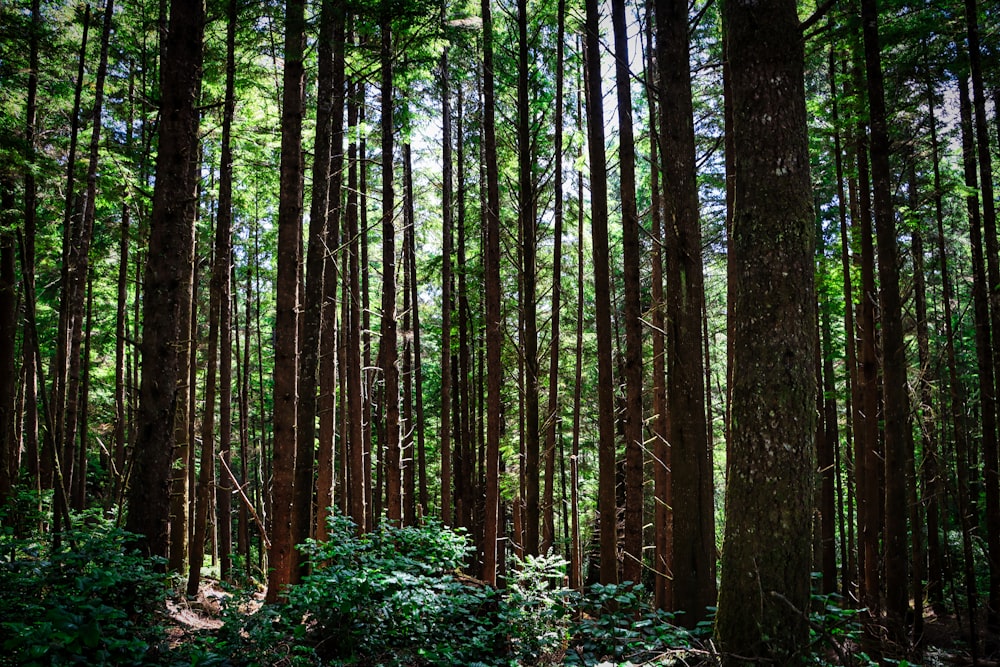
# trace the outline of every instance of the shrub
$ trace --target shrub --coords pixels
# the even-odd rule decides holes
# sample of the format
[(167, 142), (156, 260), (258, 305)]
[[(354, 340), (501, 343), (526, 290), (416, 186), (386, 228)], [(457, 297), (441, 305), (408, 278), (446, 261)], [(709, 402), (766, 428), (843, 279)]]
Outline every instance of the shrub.
[(141, 665), (161, 636), (154, 611), (162, 605), (167, 587), (164, 576), (154, 571), (154, 563), (125, 549), (126, 533), (94, 515), (87, 515), (85, 527), (63, 532), (58, 549), (50, 538), (16, 538), (9, 531), (0, 537), (0, 634), (3, 638), (1, 664), (33, 665), (72, 664), (105, 665)]

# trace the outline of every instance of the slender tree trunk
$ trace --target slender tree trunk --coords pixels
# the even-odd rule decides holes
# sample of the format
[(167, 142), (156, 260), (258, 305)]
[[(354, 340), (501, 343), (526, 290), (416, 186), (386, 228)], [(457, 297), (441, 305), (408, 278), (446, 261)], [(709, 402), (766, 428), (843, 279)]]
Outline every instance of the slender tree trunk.
[[(666, 384), (665, 305), (663, 263), (663, 226), (664, 202), (661, 192), (660, 151), (660, 134), (657, 121), (650, 124), (650, 174), (649, 179), (651, 195), (650, 219), (651, 257), (650, 320), (653, 372), (651, 385), (653, 412), (650, 428), (653, 442), (654, 522), (653, 594), (656, 607), (663, 610), (673, 609), (672, 549), (673, 539), (672, 503), (669, 492), (670, 476), (670, 455)], [(646, 85), (650, 118), (659, 119), (660, 62), (653, 41), (653, 2), (646, 2), (646, 38), (645, 48), (647, 67)]]
[(535, 197), (532, 174), (534, 159), (530, 130), (533, 119), (529, 97), (529, 84), (527, 22), (527, 0), (517, 0), (518, 47), (517, 120), (518, 174), (518, 213), (521, 244), (521, 305), (522, 325), (521, 358), (523, 365), (523, 396), (524, 406), (522, 435), (524, 448), (523, 488), (524, 508), (524, 549), (527, 554), (535, 555), (539, 553), (540, 494), (539, 483), (540, 458), (539, 417), (539, 370), (537, 340), (536, 245)]
[(126, 529), (136, 534), (135, 545), (147, 555), (167, 556), (170, 485), (174, 440), (172, 429), (163, 426), (172, 423), (177, 407), (177, 386), (185, 371), (177, 348), (188, 332), (177, 328), (185, 302), (182, 294), (193, 263), (195, 200), (194, 166), (198, 160), (197, 143), (198, 120), (197, 101), (201, 74), (203, 33), (205, 17), (202, 0), (172, 0), (161, 78), (161, 105), (160, 136), (143, 299), (142, 374), (136, 432), (136, 457), (133, 472)]
[[(983, 236), (985, 240), (990, 309), (990, 325), (993, 332), (992, 361), (994, 378), (1000, 377), (1000, 346), (995, 339), (1000, 333), (1000, 244), (998, 240), (989, 129), (987, 124), (977, 0), (964, 0), (971, 83), (972, 88), (982, 212)], [(985, 519), (989, 570), (987, 613), (987, 624), (991, 631), (1000, 630), (1000, 473), (998, 459), (998, 435), (995, 425), (993, 430), (983, 430), (983, 478), (985, 489), (986, 511)], [(996, 394), (991, 390), (990, 400), (983, 403), (984, 419), (987, 409), (997, 410)]]
[(269, 602), (276, 602), (283, 587), (298, 580), (298, 558), (295, 549), (296, 526), (295, 491), (297, 442), (296, 434), (297, 394), (299, 288), (303, 194), (302, 120), (304, 113), (304, 63), (305, 33), (303, 0), (288, 0), (286, 4), (285, 31), (285, 61), (283, 85), (277, 263), (274, 368), (272, 527), (267, 598)]
[[(414, 218), (412, 179), (411, 147), (407, 141), (402, 145), (403, 159), (403, 213), (402, 276), (403, 280), (402, 343), (401, 376), (402, 381), (401, 438), (401, 460), (403, 524), (411, 527), (416, 521), (415, 489), (416, 485), (415, 467), (414, 382), (412, 310), (414, 303), (411, 297), (415, 287), (412, 282), (411, 247)], [(408, 115), (407, 106), (404, 102), (404, 115)]]
[[(78, 215), (74, 213), (77, 204), (76, 181), (76, 163), (80, 124), (81, 99), (84, 82), (86, 55), (90, 24), (90, 4), (84, 10), (82, 35), (70, 130), (70, 143), (66, 161), (67, 169), (64, 213), (63, 218), (60, 303), (55, 356), (52, 372), (52, 412), (51, 417), (54, 429), (54, 444), (61, 449), (57, 457), (49, 455), (52, 460), (69, 458), (71, 466), (73, 438), (65, 438), (67, 427), (66, 416), (67, 404), (70, 400), (67, 387), (70, 370), (70, 343), (74, 327), (71, 317), (74, 311), (71, 305), (75, 297), (74, 288), (80, 283), (73, 269), (79, 262), (71, 258), (76, 240), (76, 231), (80, 226)], [(59, 508), (53, 506), (55, 526), (58, 533)], [(66, 475), (65, 481), (71, 482), (72, 472), (71, 467), (60, 473)], [(45, 478), (52, 477), (49, 471)]]
[[(950, 408), (949, 415), (952, 421), (955, 443), (966, 440), (964, 389), (958, 378), (952, 305), (953, 293), (948, 263), (944, 225), (944, 215), (937, 126), (934, 110), (935, 102), (932, 86), (928, 85), (928, 107), (933, 169), (933, 184), (935, 211), (937, 226), (937, 248), (945, 325), (945, 341), (948, 371)], [(930, 449), (926, 451), (923, 468), (927, 514), (928, 560), (927, 593), (928, 599), (937, 613), (944, 610), (944, 557), (941, 539), (941, 503), (944, 492), (940, 477), (942, 473), (939, 441), (932, 436), (927, 443)]]
[[(969, 222), (973, 275), (973, 302), (983, 437), (987, 438), (991, 432), (996, 434), (994, 380), (993, 367), (990, 361), (990, 333), (988, 292), (979, 206), (977, 194), (976, 156), (973, 134), (972, 107), (967, 79), (962, 76), (959, 80), (960, 110), (965, 184), (969, 191), (966, 200)], [(963, 571), (971, 636), (977, 637), (976, 612), (978, 608), (978, 593), (974, 566), (973, 543), (976, 521), (970, 493), (969, 451), (972, 445), (964, 439), (955, 439), (955, 456), (957, 461), (958, 507), (963, 546)], [(972, 642), (971, 647), (974, 661), (978, 652), (978, 642)]]
[[(612, 22), (615, 46), (616, 81), (619, 133), (620, 192), (622, 212), (625, 352), (623, 362), (623, 378), (626, 390), (624, 420), (625, 450), (625, 505), (622, 576), (625, 581), (640, 583), (643, 563), (643, 469), (644, 459), (642, 373), (642, 339), (640, 293), (640, 255), (641, 251), (639, 221), (636, 201), (635, 150), (633, 131), (631, 92), (631, 74), (629, 67), (628, 38), (625, 21), (625, 0), (612, 0)], [(697, 329), (700, 333), (700, 304), (695, 304), (697, 308)], [(700, 360), (700, 348), (696, 358)]]
[(396, 267), (393, 166), (394, 137), (393, 88), (393, 66), (391, 12), (386, 1), (382, 8), (380, 23), (381, 47), (380, 53), (381, 71), (382, 220), (382, 300), (380, 357), (383, 376), (383, 405), (384, 441), (379, 441), (386, 458), (387, 519), (398, 525), (402, 519), (402, 493), (399, 400), (399, 378), (397, 340), (396, 287)]
[(871, 129), (871, 159), (879, 277), (879, 300), (883, 366), (884, 436), (885, 502), (884, 549), (886, 610), (890, 631), (896, 633), (897, 640), (902, 640), (902, 625), (909, 610), (907, 552), (907, 477), (898, 473), (906, 467), (907, 452), (912, 449), (907, 384), (907, 370), (902, 324), (902, 306), (899, 288), (899, 272), (897, 260), (897, 241), (890, 185), (889, 147), (878, 29), (878, 15), (875, 0), (861, 0), (861, 7)]
[(495, 110), (493, 40), (493, 27), (490, 0), (481, 0), (483, 27), (483, 145), (485, 153), (485, 181), (486, 191), (484, 223), (485, 342), (487, 390), (485, 456), (485, 496), (483, 532), (482, 578), (490, 585), (497, 585), (498, 561), (498, 541), (501, 521), (499, 490), (500, 460), (500, 441), (502, 421), (501, 383), (503, 372), (501, 357), (502, 338), (500, 265), (500, 215), (499, 182), (495, 128)]
[[(25, 256), (21, 268), (24, 299), (30, 293), (34, 294), (37, 191), (35, 172), (35, 157), (39, 56), (38, 52), (42, 22), (40, 10), (40, 0), (31, 0), (31, 25), (29, 39), (29, 65), (25, 111), (26, 121), (24, 139), (25, 151), (23, 236), (25, 246)], [(22, 366), (24, 377), (22, 437), (24, 454), (27, 460), (28, 474), (36, 491), (41, 491), (41, 469), (38, 432), (39, 421), (38, 408), (38, 378), (33, 346), (26, 342), (31, 338), (26, 331), (22, 338)]]
[(555, 542), (554, 509), (554, 482), (557, 445), (562, 452), (561, 442), (557, 443), (560, 421), (559, 367), (561, 339), (560, 335), (562, 292), (562, 244), (564, 209), (563, 196), (563, 140), (564, 80), (565, 0), (559, 0), (557, 12), (556, 92), (554, 114), (553, 158), (554, 162), (553, 201), (553, 252), (551, 317), (552, 321), (549, 366), (548, 402), (545, 420), (545, 462), (543, 496), (542, 501), (543, 522), (541, 552), (546, 554)]
[[(79, 228), (75, 228), (72, 233), (73, 240), (68, 255), (69, 267), (66, 297), (69, 301), (69, 330), (68, 373), (64, 420), (66, 450), (69, 457), (79, 424), (82, 408), (82, 395), (85, 391), (81, 381), (82, 367), (81, 348), (83, 344), (85, 315), (90, 268), (90, 250), (96, 211), (97, 186), (104, 88), (108, 66), (108, 52), (114, 12), (113, 0), (108, 0), (105, 7), (98, 68), (94, 84), (94, 103), (91, 118), (91, 136), (88, 151), (85, 198), (83, 204), (83, 215)], [(73, 488), (84, 489), (86, 471), (77, 466), (70, 478)], [(78, 511), (83, 511), (83, 493), (76, 492), (73, 499), (74, 508)], [(86, 452), (78, 452), (78, 462), (86, 463)]]
[[(441, 520), (447, 526), (453, 526), (452, 499), (452, 353), (452, 307), (453, 201), (453, 177), (452, 132), (450, 74), (448, 56), (448, 45), (443, 50), (440, 63), (440, 76), (442, 116), (442, 266), (441, 285), (442, 321), (441, 362), (440, 452)], [(442, 19), (447, 6), (442, 2)]]
[[(350, 488), (348, 504), (351, 516), (359, 531), (364, 531), (371, 527), (367, 520), (370, 503), (370, 467), (366, 467), (364, 402), (362, 394), (361, 339), (360, 251), (363, 240), (359, 230), (358, 191), (358, 171), (365, 168), (360, 163), (357, 143), (353, 140), (349, 146), (349, 176), (346, 220), (349, 257), (348, 277), (349, 309), (346, 348), (346, 373), (349, 428)], [(363, 84), (355, 83), (348, 109), (348, 127), (358, 126), (358, 99), (363, 90)]]
[(0, 230), (0, 506), (4, 506), (17, 475), (19, 442), (15, 436), (15, 407), (17, 374), (15, 370), (15, 357), (17, 322), (17, 287), (15, 271), (15, 249), (13, 216), (16, 206), (13, 180), (5, 178), (0, 183), (0, 208), (3, 212)]
[(608, 231), (608, 201), (601, 63), (600, 58), (600, 13), (597, 0), (586, 0), (585, 42), (584, 53), (586, 71), (587, 133), (590, 160), (591, 210), (596, 331), (597, 337), (598, 389), (598, 443), (599, 474), (598, 507), (600, 539), (600, 579), (603, 584), (617, 584), (617, 532), (615, 488), (616, 484), (615, 403), (613, 392), (612, 362), (611, 297)]
[[(930, 358), (930, 337), (928, 323), (926, 285), (924, 273), (924, 253), (923, 236), (916, 225), (911, 232), (911, 252), (913, 260), (913, 275), (919, 370), (920, 419), (919, 428), (923, 460), (918, 467), (923, 467), (936, 445), (931, 443), (934, 433), (932, 374)], [(913, 616), (912, 633), (915, 642), (920, 642), (923, 634), (924, 588), (923, 580), (926, 575), (926, 556), (923, 539), (923, 514), (917, 490), (917, 460), (914, 442), (911, 438), (911, 449), (907, 452), (908, 498), (909, 512), (911, 524), (914, 528), (911, 532), (911, 561), (912, 565), (911, 588), (915, 607)], [(910, 154), (908, 200), (911, 213), (916, 214), (919, 210), (918, 186), (915, 161), (917, 156)]]
[[(803, 67), (803, 47), (795, 1), (770, 0), (752, 5), (726, 2), (723, 11), (726, 19), (735, 167), (730, 278), (735, 298), (728, 308), (732, 324), (732, 409), (726, 501), (726, 526), (716, 632), (726, 656), (725, 665), (757, 664), (758, 658), (789, 662), (808, 646), (811, 548), (811, 502), (775, 503), (775, 498), (813, 498), (816, 376), (815, 371), (814, 217), (810, 182)], [(772, 331), (782, 330), (781, 342), (776, 346)]]

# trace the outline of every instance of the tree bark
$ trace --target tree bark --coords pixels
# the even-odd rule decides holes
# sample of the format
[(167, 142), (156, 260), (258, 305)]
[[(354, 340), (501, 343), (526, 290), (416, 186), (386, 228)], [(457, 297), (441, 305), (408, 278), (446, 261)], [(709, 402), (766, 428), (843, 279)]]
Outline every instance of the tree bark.
[(686, 611), (681, 621), (690, 628), (705, 617), (707, 607), (713, 605), (716, 595), (713, 471), (706, 408), (705, 367), (702, 352), (702, 316), (704, 300), (700, 226), (688, 34), (688, 6), (685, 0), (659, 0), (656, 9), (660, 89), (660, 138), (664, 160), (664, 245), (666, 252), (666, 269), (667, 407), (669, 428), (672, 541), (673, 608)]
[[(642, 350), (640, 260), (641, 251), (639, 221), (636, 201), (635, 150), (633, 131), (631, 92), (631, 74), (629, 67), (628, 38), (625, 21), (625, 0), (613, 0), (611, 4), (615, 47), (616, 81), (619, 133), (620, 194), (622, 214), (623, 274), (625, 348), (623, 362), (623, 379), (625, 386), (624, 432), (625, 438), (625, 504), (622, 578), (637, 584), (641, 581), (643, 558), (643, 502), (644, 460), (642, 372)], [(700, 304), (696, 304), (696, 330), (700, 332)], [(695, 358), (700, 359), (700, 336), (696, 338), (699, 350)]]
[(180, 364), (178, 345), (188, 332), (178, 330), (184, 300), (183, 291), (193, 263), (195, 200), (194, 166), (198, 161), (197, 142), (198, 123), (197, 98), (201, 74), (204, 21), (203, 0), (172, 0), (169, 27), (165, 46), (167, 54), (161, 69), (161, 107), (160, 136), (150, 229), (149, 252), (145, 270), (143, 307), (142, 374), (136, 433), (136, 451), (126, 528), (136, 534), (135, 545), (146, 555), (167, 556), (171, 465), (173, 458), (173, 431), (163, 425), (172, 424), (176, 409), (178, 381), (186, 371)]
[(618, 583), (616, 500), (615, 401), (613, 391), (612, 361), (611, 296), (608, 226), (608, 195), (601, 65), (600, 56), (600, 13), (597, 0), (586, 0), (584, 60), (586, 73), (587, 133), (590, 162), (592, 242), (593, 246), (594, 296), (597, 342), (598, 384), (598, 443), (599, 474), (598, 506), (600, 541), (600, 580), (602, 584)]
[(485, 451), (485, 495), (483, 532), (482, 579), (492, 586), (497, 585), (498, 563), (498, 539), (500, 535), (500, 508), (499, 487), (502, 408), (501, 384), (503, 372), (501, 357), (502, 339), (500, 264), (500, 216), (499, 183), (495, 129), (495, 109), (493, 39), (493, 27), (490, 0), (482, 0), (481, 9), (483, 24), (483, 136), (485, 156), (486, 188), (484, 231), (485, 334), (487, 391)]
[(398, 525), (402, 519), (402, 493), (399, 400), (399, 378), (397, 340), (395, 224), (394, 217), (393, 149), (394, 141), (393, 81), (391, 13), (387, 0), (383, 3), (380, 24), (381, 46), (380, 52), (381, 70), (382, 221), (382, 261), (381, 334), (380, 353), (383, 376), (383, 406), (384, 440), (381, 444), (386, 457), (386, 503), (388, 520)]
[(304, 112), (304, 65), (305, 33), (303, 0), (288, 0), (286, 4), (285, 29), (285, 62), (283, 80), (281, 134), (280, 189), (278, 212), (278, 235), (274, 359), (272, 528), (267, 595), (268, 602), (276, 602), (285, 586), (298, 581), (298, 558), (295, 549), (296, 490), (297, 438), (297, 383), (299, 358), (298, 335), (299, 287), (303, 201), (302, 123)]
[(782, 498), (813, 498), (816, 376), (815, 369), (814, 220), (809, 165), (803, 73), (803, 49), (795, 1), (769, 0), (752, 4), (727, 2), (724, 7), (731, 80), (732, 130), (735, 164), (730, 279), (735, 297), (729, 308), (732, 325), (732, 394), (725, 537), (716, 631), (728, 664), (755, 664), (760, 658), (786, 662), (808, 647), (809, 629), (805, 614), (809, 607), (811, 551), (811, 502), (785, 503)]

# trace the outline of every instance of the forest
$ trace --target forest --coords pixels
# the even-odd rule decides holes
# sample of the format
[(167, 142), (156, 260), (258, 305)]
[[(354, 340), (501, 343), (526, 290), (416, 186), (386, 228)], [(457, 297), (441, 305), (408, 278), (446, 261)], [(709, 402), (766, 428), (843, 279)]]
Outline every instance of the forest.
[(1000, 159), (1000, 4), (995, 0), (479, 0), (3, 0), (0, 20), (0, 665), (996, 665), (1000, 659), (1000, 263), (993, 161)]

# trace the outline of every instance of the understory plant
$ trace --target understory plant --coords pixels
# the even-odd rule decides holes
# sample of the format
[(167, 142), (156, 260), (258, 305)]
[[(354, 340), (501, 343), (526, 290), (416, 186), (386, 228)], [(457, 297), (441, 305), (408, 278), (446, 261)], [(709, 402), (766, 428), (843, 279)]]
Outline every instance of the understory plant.
[(16, 536), (13, 530), (4, 529), (0, 537), (0, 665), (128, 665), (153, 664), (163, 632), (156, 611), (162, 608), (167, 589), (165, 577), (155, 569), (156, 562), (126, 548), (128, 534), (93, 511), (74, 517), (74, 529), (42, 537), (36, 535)]

